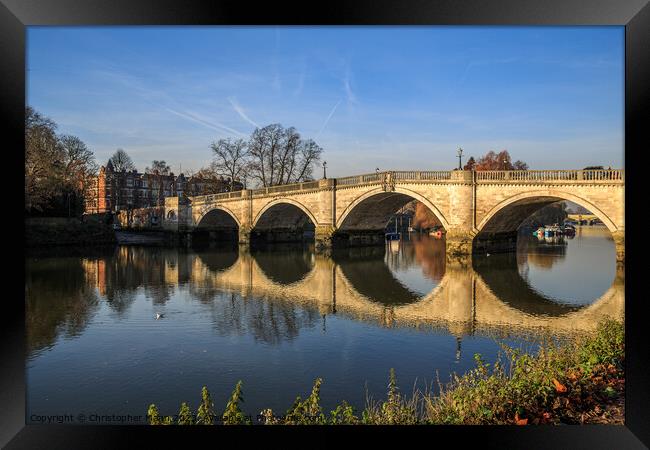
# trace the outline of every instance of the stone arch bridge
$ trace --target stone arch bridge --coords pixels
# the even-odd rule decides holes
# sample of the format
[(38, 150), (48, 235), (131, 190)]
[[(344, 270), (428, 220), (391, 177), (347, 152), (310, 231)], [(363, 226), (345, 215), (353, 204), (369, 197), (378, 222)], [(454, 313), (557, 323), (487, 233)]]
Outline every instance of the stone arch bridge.
[(617, 260), (624, 262), (624, 170), (458, 171), (392, 171), (299, 183), (180, 199), (175, 197), (166, 198), (163, 227), (183, 234), (202, 230), (213, 233), (228, 233), (243, 245), (260, 236), (277, 241), (299, 240), (312, 234), (317, 248), (327, 248), (338, 245), (361, 245), (383, 242), (385, 228), (390, 217), (413, 198), (425, 204), (444, 227), (448, 256), (460, 256), (480, 252), (511, 250), (516, 242), (517, 229), (526, 218), (542, 207), (561, 200), (568, 200), (584, 207), (601, 220), (611, 233), (617, 248)]

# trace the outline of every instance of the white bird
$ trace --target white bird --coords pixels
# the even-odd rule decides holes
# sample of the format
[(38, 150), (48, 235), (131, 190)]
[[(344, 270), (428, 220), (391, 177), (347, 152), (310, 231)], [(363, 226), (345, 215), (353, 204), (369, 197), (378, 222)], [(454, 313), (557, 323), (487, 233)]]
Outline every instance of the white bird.
[(164, 317), (164, 314), (159, 312), (157, 312), (156, 315), (155, 319), (157, 320)]

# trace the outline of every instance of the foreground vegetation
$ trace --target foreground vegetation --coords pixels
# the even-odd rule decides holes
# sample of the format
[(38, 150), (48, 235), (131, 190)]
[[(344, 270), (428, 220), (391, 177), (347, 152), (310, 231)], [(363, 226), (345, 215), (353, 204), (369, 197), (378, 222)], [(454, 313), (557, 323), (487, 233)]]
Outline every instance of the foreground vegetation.
[(479, 354), (475, 355), (476, 367), (461, 376), (454, 375), (451, 382), (445, 385), (440, 384), (438, 395), (417, 391), (408, 397), (399, 392), (394, 372), (391, 368), (386, 401), (369, 401), (359, 416), (345, 400), (326, 416), (320, 405), (321, 378), (316, 379), (311, 393), (304, 401), (298, 396), (284, 416), (279, 416), (269, 409), (264, 410), (255, 418), (245, 415), (239, 406), (243, 401), (241, 380), (237, 384), (223, 414), (217, 416), (207, 388), (203, 386), (202, 399), (195, 416), (186, 403), (182, 403), (178, 415), (161, 417), (155, 404), (150, 405), (148, 412), (149, 423), (155, 425), (169, 425), (214, 424), (239, 425), (255, 423), (288, 425), (299, 424), (513, 424), (521, 425), (540, 424), (623, 423), (624, 395), (624, 325), (610, 319), (599, 324), (595, 332), (561, 345), (554, 341), (542, 342), (537, 353), (532, 355), (502, 345), (503, 351), (494, 365), (484, 362)]

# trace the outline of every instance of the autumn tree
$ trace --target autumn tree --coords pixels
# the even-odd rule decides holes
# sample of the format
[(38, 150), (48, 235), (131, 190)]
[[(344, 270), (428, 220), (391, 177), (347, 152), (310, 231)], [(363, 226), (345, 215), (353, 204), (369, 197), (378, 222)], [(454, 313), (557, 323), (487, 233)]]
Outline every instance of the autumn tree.
[(501, 152), (497, 153), (493, 151), (490, 151), (476, 161), (471, 156), (468, 160), (463, 170), (474, 170), (478, 171), (493, 170), (528, 170), (528, 166), (525, 162), (518, 160), (513, 163), (508, 151), (503, 149)]
[(463, 170), (475, 170), (476, 162), (474, 158), (474, 157), (471, 156), (467, 161), (467, 162), (463, 168)]

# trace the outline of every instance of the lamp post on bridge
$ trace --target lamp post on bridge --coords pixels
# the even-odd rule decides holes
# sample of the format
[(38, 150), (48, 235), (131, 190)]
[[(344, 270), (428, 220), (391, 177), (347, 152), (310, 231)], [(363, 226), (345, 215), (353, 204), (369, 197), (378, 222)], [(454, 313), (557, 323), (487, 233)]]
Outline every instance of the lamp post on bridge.
[(457, 151), (457, 153), (459, 160), (459, 165), (458, 170), (462, 170), (462, 159), (463, 149), (459, 147)]
[(326, 174), (326, 165), (327, 165), (326, 161), (323, 161), (323, 165), (322, 163), (323, 169), (323, 179), (327, 179)]

